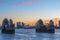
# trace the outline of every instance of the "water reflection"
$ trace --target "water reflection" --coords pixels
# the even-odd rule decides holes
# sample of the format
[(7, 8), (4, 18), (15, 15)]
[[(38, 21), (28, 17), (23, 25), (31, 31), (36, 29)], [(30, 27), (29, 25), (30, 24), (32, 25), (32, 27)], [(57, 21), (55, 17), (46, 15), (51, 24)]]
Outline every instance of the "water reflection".
[(15, 35), (13, 34), (1, 34), (1, 40), (14, 40), (15, 39)]
[[(26, 33), (24, 29), (17, 29), (15, 34), (2, 34), (0, 31), (0, 40), (60, 40), (60, 30), (56, 30), (56, 31), (54, 34), (50, 33), (52, 34), (48, 33), (37, 33), (36, 34), (35, 29), (28, 29), (28, 33), (27, 31)], [(21, 32), (21, 30), (22, 30), (22, 31)]]

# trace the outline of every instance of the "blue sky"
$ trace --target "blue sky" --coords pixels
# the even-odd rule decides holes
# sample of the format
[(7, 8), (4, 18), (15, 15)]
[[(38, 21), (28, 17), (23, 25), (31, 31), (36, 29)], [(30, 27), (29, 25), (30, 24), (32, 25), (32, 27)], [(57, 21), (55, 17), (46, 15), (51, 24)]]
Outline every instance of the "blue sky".
[(60, 0), (0, 0), (0, 19), (3, 18), (7, 17), (8, 18), (12, 18), (10, 17), (15, 18), (29, 19), (31, 20), (32, 18), (32, 20), (35, 19), (36, 20), (37, 18), (37, 20), (41, 18), (43, 19), (46, 18), (44, 19), (48, 18), (46, 19), (51, 18), (59, 18), (60, 16)]

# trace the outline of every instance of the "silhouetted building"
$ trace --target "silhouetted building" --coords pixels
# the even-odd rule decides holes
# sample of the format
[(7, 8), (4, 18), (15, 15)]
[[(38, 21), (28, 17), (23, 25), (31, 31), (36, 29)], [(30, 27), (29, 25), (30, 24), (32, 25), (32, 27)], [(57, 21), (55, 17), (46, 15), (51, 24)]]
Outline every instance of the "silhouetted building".
[(60, 20), (59, 22), (59, 28), (60, 26)]
[(41, 25), (43, 25), (43, 21), (41, 20), (42, 19), (38, 20), (36, 24), (36, 28), (40, 28)]
[(48, 29), (53, 28), (54, 28), (54, 23), (51, 19), (48, 25)]
[(55, 31), (54, 27), (54, 23), (51, 19), (47, 28), (45, 25), (44, 25), (42, 20), (40, 20), (42, 19), (38, 20), (36, 26), (37, 24), (36, 28), (36, 32), (43, 32), (54, 33)]
[(14, 26), (13, 22), (11, 18), (9, 21), (9, 28), (11, 29), (15, 29), (15, 24)]
[(51, 19), (50, 21), (47, 29), (49, 31), (47, 32), (54, 33), (55, 32), (54, 23)]
[(10, 34), (15, 33), (15, 27), (13, 23), (12, 19), (9, 20), (9, 22), (7, 18), (5, 18), (2, 23), (2, 33), (9, 33)]
[(58, 26), (54, 27), (57, 29), (60, 29), (60, 19), (58, 22)]
[(7, 18), (5, 18), (2, 23), (2, 29), (3, 29), (9, 26), (9, 23)]
[(21, 22), (17, 22), (17, 28), (22, 28)]
[(43, 25), (43, 21), (41, 19), (37, 21), (36, 26), (36, 32), (45, 32), (47, 30), (44, 24)]
[(9, 25), (13, 25), (13, 22), (11, 18), (9, 21)]
[(22, 22), (22, 26), (24, 29), (25, 25), (25, 24), (26, 23)]

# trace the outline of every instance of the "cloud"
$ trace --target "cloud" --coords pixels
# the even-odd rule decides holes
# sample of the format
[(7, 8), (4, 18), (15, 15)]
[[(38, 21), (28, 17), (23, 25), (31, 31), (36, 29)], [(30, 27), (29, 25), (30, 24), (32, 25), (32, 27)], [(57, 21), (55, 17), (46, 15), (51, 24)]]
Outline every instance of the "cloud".
[(14, 4), (29, 4), (39, 1), (37, 0), (28, 0), (30, 1), (21, 2), (17, 2)]
[(11, 1), (9, 2), (5, 0), (0, 0), (0, 3), (2, 3), (6, 4), (4, 3), (9, 4), (14, 4), (12, 5), (17, 4), (29, 4), (39, 1), (37, 0), (33, 0), (21, 1)]
[(31, 4), (33, 2), (16, 2), (16, 4)]

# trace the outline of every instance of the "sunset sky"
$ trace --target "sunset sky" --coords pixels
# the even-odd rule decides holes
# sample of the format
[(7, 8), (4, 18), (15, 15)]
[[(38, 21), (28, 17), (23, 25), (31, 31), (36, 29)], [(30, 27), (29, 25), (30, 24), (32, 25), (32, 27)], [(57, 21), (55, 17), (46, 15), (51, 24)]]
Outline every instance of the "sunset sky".
[(21, 21), (22, 23), (22, 21), (29, 24), (33, 24), (39, 19), (43, 19), (43, 20), (56, 18), (60, 18), (60, 0), (0, 0), (0, 25), (1, 23), (4, 18), (8, 18), (8, 19), (12, 18), (15, 24), (17, 21)]

